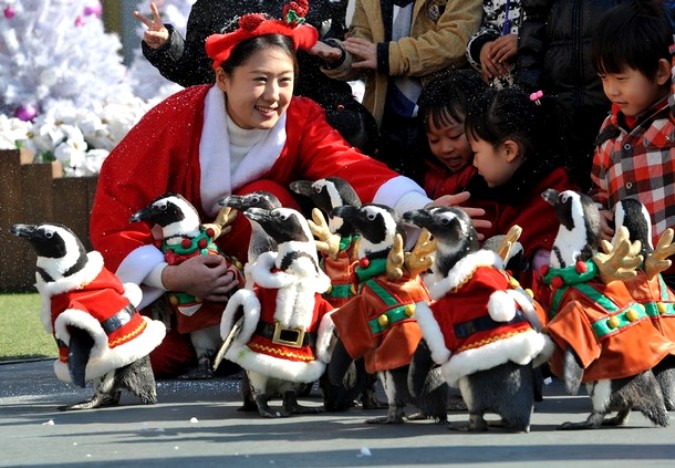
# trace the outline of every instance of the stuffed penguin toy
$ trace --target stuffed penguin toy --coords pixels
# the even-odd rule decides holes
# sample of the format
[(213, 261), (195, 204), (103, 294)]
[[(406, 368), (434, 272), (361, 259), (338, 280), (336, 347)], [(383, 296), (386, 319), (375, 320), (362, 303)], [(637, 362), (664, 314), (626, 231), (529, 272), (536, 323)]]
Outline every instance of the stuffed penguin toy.
[(336, 385), (343, 381), (345, 373), (353, 361), (363, 358), (367, 373), (377, 373), (387, 396), (388, 412), (386, 416), (365, 420), (369, 424), (396, 424), (404, 422), (405, 406), (412, 402), (428, 417), (444, 422), (447, 418), (447, 386), (438, 381), (433, 382), (414, 401), (408, 389), (408, 369), (413, 354), (422, 337), (416, 318), (416, 308), (429, 299), (428, 292), (417, 272), (407, 268), (404, 260), (402, 226), (392, 208), (376, 204), (368, 204), (361, 207), (344, 206), (335, 209), (332, 215), (342, 218), (353, 225), (359, 233), (360, 237), (357, 253), (358, 260), (354, 269), (355, 281), (358, 286), (357, 295), (333, 313), (332, 317), (338, 336), (329, 368), (329, 377), (332, 384)]
[[(652, 242), (651, 219), (646, 207), (637, 199), (630, 198), (619, 201), (614, 208), (615, 239), (619, 234), (622, 226), (626, 228), (630, 242), (639, 241), (644, 262), (637, 270), (634, 278), (624, 281), (632, 297), (639, 303), (643, 305), (653, 325), (671, 341), (675, 341), (675, 294), (666, 284), (660, 273), (670, 268), (671, 262), (668, 257), (675, 253), (675, 246), (672, 242), (673, 230), (669, 229), (662, 235), (655, 250)], [(670, 411), (675, 409), (675, 356), (668, 355), (652, 369), (662, 389), (666, 408)]]
[(38, 225), (16, 224), (11, 229), (12, 234), (29, 242), (37, 254), (36, 271), (36, 287), (42, 300), (41, 320), (46, 331), (53, 334), (59, 349), (59, 356), (54, 365), (55, 374), (60, 380), (85, 387), (87, 381), (94, 381), (96, 386), (94, 396), (89, 400), (59, 409), (88, 409), (118, 404), (123, 389), (130, 391), (145, 404), (153, 404), (157, 401), (155, 381), (148, 354), (160, 344), (166, 333), (164, 324), (140, 315), (135, 308), (141, 298), (141, 291), (135, 284), (121, 284), (119, 279), (104, 267), (102, 256), (97, 251), (86, 252), (80, 240), (70, 229), (61, 225), (44, 223)]
[(493, 251), (479, 249), (476, 232), (468, 215), (460, 209), (439, 207), (408, 212), (404, 214), (404, 220), (429, 231), (436, 241), (436, 250), (432, 272), (426, 279), (432, 302), (418, 307), (418, 322), (424, 337), (423, 343), (416, 353), (411, 374), (411, 386), (416, 387), (424, 376), (424, 363), (440, 365), (442, 375), (450, 386), (459, 388), (469, 412), (468, 429), (472, 431), (487, 430), (488, 425), (484, 418), (485, 412), (496, 412), (502, 419), (499, 424), (513, 431), (528, 432), (534, 401), (533, 362), (545, 350), (546, 338), (534, 329), (531, 322), (536, 320), (536, 308), (532, 300), (503, 268), (503, 259)]
[[(297, 392), (301, 385), (316, 381), (322, 375), (329, 360), (329, 348), (333, 331), (329, 313), (333, 308), (320, 295), (330, 287), (329, 279), (319, 268), (315, 244), (307, 221), (298, 211), (287, 208), (266, 209), (250, 208), (243, 213), (247, 218), (258, 223), (277, 244), (277, 251), (261, 253), (251, 271), (254, 289), (240, 289), (231, 297), (222, 316), (221, 335), (225, 343), (224, 357), (240, 365), (245, 370), (250, 391), (242, 390), (244, 397), (250, 393), (261, 416), (272, 418), (307, 412), (317, 412), (317, 408), (308, 408), (298, 405)], [(283, 411), (274, 411), (269, 405), (270, 398), (278, 394), (283, 396)], [(244, 400), (244, 408), (250, 404)]]
[[(657, 426), (665, 426), (669, 423), (661, 388), (651, 369), (673, 351), (673, 344), (656, 330), (642, 305), (636, 303), (623, 280), (601, 280), (599, 262), (600, 211), (590, 197), (570, 190), (560, 192), (549, 188), (541, 196), (553, 206), (561, 224), (552, 248), (550, 266), (542, 270), (543, 281), (551, 286), (552, 294), (550, 319), (544, 330), (556, 344), (550, 362), (552, 372), (562, 379), (568, 392), (575, 395), (581, 383), (585, 384), (592, 401), (592, 412), (584, 422), (565, 422), (560, 429), (589, 429), (623, 424), (633, 408), (640, 411)], [(612, 418), (604, 417), (613, 410), (618, 414)]]
[[(227, 221), (220, 218), (216, 224), (202, 224), (196, 209), (189, 201), (179, 194), (167, 193), (157, 198), (131, 216), (130, 222), (148, 222), (161, 228), (161, 246), (166, 262), (170, 265), (177, 265), (197, 255), (219, 255), (219, 250), (215, 242)], [(206, 302), (190, 294), (178, 291), (169, 291), (167, 295), (168, 301), (174, 313), (178, 332), (189, 335), (197, 356), (198, 366), (179, 377), (187, 379), (207, 379), (213, 377), (212, 361), (221, 343), (219, 331), (220, 318), (225, 307), (224, 303)], [(240, 263), (235, 259), (227, 257), (228, 271), (243, 287), (244, 282)]]

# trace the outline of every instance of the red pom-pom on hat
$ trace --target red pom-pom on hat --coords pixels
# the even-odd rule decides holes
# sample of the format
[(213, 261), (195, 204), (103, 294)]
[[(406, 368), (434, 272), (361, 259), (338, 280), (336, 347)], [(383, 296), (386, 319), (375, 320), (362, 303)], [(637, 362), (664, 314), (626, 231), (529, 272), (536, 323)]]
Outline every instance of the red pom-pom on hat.
[(304, 24), (304, 18), (309, 8), (307, 0), (299, 0), (283, 6), (284, 20), (270, 19), (261, 13), (254, 13), (243, 15), (239, 20), (239, 28), (235, 31), (224, 34), (213, 34), (207, 38), (205, 46), (207, 54), (213, 61), (214, 70), (220, 67), (222, 63), (228, 59), (232, 51), (239, 43), (252, 38), (266, 35), (277, 34), (283, 35), (291, 38), (296, 52), (298, 49), (309, 50), (318, 42), (318, 31), (312, 26)]

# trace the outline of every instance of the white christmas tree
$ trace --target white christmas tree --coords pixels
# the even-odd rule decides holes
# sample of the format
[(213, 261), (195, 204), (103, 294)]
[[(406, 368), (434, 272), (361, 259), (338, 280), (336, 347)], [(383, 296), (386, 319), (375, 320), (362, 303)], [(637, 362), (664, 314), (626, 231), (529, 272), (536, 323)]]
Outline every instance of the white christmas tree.
[(126, 71), (120, 54), (121, 43), (117, 35), (104, 33), (101, 18), (101, 6), (99, 0), (0, 0), (0, 83), (5, 84), (0, 89), (0, 113), (27, 119), (67, 102), (81, 109), (89, 109), (125, 94), (131, 94), (131, 88), (125, 80)]
[[(137, 29), (138, 45), (134, 52), (134, 58), (129, 70), (128, 78), (136, 95), (146, 100), (157, 100), (179, 91), (182, 87), (162, 77), (158, 70), (143, 56), (140, 46), (145, 29), (144, 25), (139, 24)], [(196, 0), (154, 0), (162, 17), (163, 22), (171, 24), (175, 30), (185, 37), (187, 21), (192, 6)], [(150, 0), (138, 0), (137, 10), (151, 19)]]

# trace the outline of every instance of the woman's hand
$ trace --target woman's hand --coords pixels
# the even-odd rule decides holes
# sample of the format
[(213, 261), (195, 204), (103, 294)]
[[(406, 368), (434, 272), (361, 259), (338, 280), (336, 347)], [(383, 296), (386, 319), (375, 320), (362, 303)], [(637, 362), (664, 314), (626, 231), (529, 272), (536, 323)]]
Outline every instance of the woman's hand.
[(352, 62), (352, 68), (357, 69), (364, 69), (377, 70), (377, 47), (375, 43), (362, 38), (346, 38), (343, 44), (345, 50), (356, 57), (358, 61)]
[(317, 56), (329, 64), (334, 62), (338, 60), (342, 57), (342, 50), (320, 41), (316, 41), (318, 42), (308, 51), (309, 54)]
[(158, 49), (164, 45), (169, 39), (169, 32), (161, 20), (157, 5), (152, 1), (150, 5), (153, 16), (152, 19), (147, 18), (138, 11), (134, 11), (134, 16), (147, 27), (147, 29), (144, 34), (144, 40), (148, 46), (154, 49)]
[(504, 72), (508, 70), (508, 64), (517, 53), (518, 39), (516, 34), (507, 34), (496, 39), (492, 44), (490, 52), (490, 58), (501, 67)]
[[(450, 207), (453, 206), (458, 208), (465, 212), (472, 220), (474, 227), (479, 228), (488, 228), (492, 227), (492, 223), (490, 221), (480, 218), (485, 215), (485, 210), (479, 208), (475, 208), (459, 206), (470, 198), (470, 192), (462, 192), (452, 195), (444, 195), (434, 200), (425, 207), (442, 206)], [(479, 233), (478, 237), (480, 241), (485, 237)]]
[(238, 286), (237, 275), (234, 266), (228, 265), (225, 258), (220, 255), (197, 255), (180, 264), (167, 266), (162, 273), (162, 281), (166, 289), (170, 291), (178, 291), (191, 294), (200, 299), (217, 302), (226, 302), (231, 291)]

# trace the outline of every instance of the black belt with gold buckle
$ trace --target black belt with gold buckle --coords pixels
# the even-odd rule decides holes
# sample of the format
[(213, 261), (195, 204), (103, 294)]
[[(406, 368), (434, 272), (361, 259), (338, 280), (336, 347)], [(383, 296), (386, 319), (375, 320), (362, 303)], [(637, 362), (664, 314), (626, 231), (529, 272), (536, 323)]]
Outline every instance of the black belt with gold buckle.
[(314, 347), (316, 340), (316, 333), (308, 332), (301, 328), (288, 328), (283, 326), (280, 322), (270, 323), (260, 321), (257, 326), (256, 330), (256, 334), (271, 340), (273, 343), (291, 347), (299, 348), (303, 346), (307, 346)]

